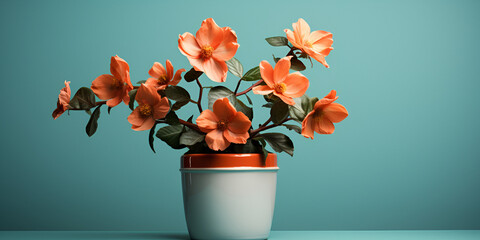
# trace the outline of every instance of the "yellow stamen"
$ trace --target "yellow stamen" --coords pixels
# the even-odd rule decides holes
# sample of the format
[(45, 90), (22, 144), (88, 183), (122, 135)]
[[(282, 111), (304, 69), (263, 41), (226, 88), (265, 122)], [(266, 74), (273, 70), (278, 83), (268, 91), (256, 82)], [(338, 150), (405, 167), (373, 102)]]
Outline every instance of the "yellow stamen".
[(223, 120), (220, 120), (222, 121), (217, 122), (217, 128), (218, 130), (222, 130), (222, 131), (227, 129), (228, 125), (228, 122), (227, 122)]
[(123, 84), (123, 82), (122, 81), (115, 78), (114, 78), (110, 86), (111, 91), (112, 90), (116, 90), (122, 88)]
[(287, 87), (288, 86), (284, 83), (278, 83), (280, 84), (275, 84), (274, 88), (275, 92), (280, 93), (284, 93), (286, 91)]
[(167, 77), (166, 75), (161, 75), (157, 80), (159, 85), (164, 85), (168, 84), (169, 80), (168, 82)]
[(150, 105), (146, 104), (142, 105), (141, 105), (139, 110), (140, 112), (143, 116), (148, 116), (152, 115), (152, 107)]
[(211, 57), (213, 53), (214, 49), (214, 48), (208, 45), (207, 45), (203, 47), (202, 46), (201, 52), (200, 54), (203, 59), (207, 59)]

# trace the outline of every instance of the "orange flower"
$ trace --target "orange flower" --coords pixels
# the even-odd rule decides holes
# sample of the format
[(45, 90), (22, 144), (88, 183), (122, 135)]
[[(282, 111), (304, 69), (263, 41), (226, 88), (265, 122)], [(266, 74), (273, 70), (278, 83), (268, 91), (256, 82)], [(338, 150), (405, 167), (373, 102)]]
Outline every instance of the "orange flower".
[(260, 71), (262, 78), (267, 85), (256, 86), (251, 90), (256, 94), (266, 95), (272, 93), (286, 103), (290, 105), (295, 105), (293, 98), (301, 97), (305, 93), (309, 86), (309, 82), (307, 78), (298, 72), (290, 73), (289, 75), (289, 70), (291, 65), (290, 60), (293, 56), (289, 56), (283, 58), (279, 60), (275, 66), (275, 70), (267, 61), (262, 61), (260, 64)]
[(227, 27), (220, 28), (211, 17), (202, 22), (202, 24), (195, 37), (190, 33), (187, 32), (179, 36), (178, 45), (180, 52), (187, 57), (190, 63), (196, 71), (202, 71), (212, 80), (216, 82), (225, 82), (228, 70), (227, 66), (225, 62), (234, 56), (239, 46), (236, 34), (231, 28)]
[(345, 119), (348, 115), (346, 108), (340, 104), (333, 102), (339, 98), (336, 95), (336, 91), (332, 90), (329, 94), (315, 103), (314, 108), (305, 118), (302, 123), (302, 135), (308, 138), (314, 139), (314, 131), (320, 134), (332, 134), (335, 129), (333, 123), (338, 123)]
[(149, 85), (154, 86), (157, 90), (164, 89), (169, 85), (177, 85), (181, 79), (181, 73), (185, 71), (185, 69), (178, 69), (174, 76), (173, 74), (174, 70), (172, 64), (170, 60), (166, 60), (166, 65), (167, 69), (165, 69), (163, 65), (157, 62), (156, 61), (150, 70), (149, 69), (149, 74), (152, 78), (147, 79), (146, 84)]
[(160, 119), (165, 117), (168, 112), (170, 108), (169, 102), (167, 98), (165, 97), (162, 98), (154, 87), (143, 84), (139, 87), (135, 99), (139, 105), (139, 106), (135, 108), (133, 112), (129, 115), (128, 120), (132, 125), (132, 129), (138, 131), (148, 130), (152, 128), (154, 124), (156, 119)]
[(110, 70), (111, 74), (105, 74), (101, 75), (94, 80), (92, 84), (91, 88), (98, 98), (104, 100), (108, 100), (106, 104), (110, 107), (113, 107), (119, 104), (122, 100), (127, 106), (130, 100), (128, 93), (133, 87), (130, 81), (129, 66), (127, 62), (118, 56), (115, 56), (111, 58)]
[(57, 107), (52, 114), (54, 120), (56, 119), (65, 112), (69, 108), (69, 104), (71, 95), (71, 90), (69, 85), (70, 83), (70, 81), (65, 81), (65, 87), (60, 90), (60, 93), (57, 102)]
[(326, 63), (325, 58), (330, 52), (333, 48), (331, 46), (333, 42), (332, 33), (324, 31), (318, 30), (319, 31), (310, 32), (310, 28), (304, 19), (300, 18), (297, 22), (292, 24), (293, 28), (293, 32), (288, 29), (283, 30), (286, 32), (288, 40), (290, 41), (293, 46), (301, 50), (316, 60), (321, 63), (326, 67), (329, 68), (329, 65)]
[(213, 105), (213, 111), (208, 109), (202, 112), (196, 120), (196, 122), (201, 131), (207, 133), (205, 140), (210, 149), (217, 151), (223, 151), (232, 143), (245, 144), (249, 136), (248, 130), (250, 130), (251, 122), (246, 115), (241, 112), (237, 112), (233, 105), (229, 102), (228, 98), (224, 98), (220, 99), (217, 99)]

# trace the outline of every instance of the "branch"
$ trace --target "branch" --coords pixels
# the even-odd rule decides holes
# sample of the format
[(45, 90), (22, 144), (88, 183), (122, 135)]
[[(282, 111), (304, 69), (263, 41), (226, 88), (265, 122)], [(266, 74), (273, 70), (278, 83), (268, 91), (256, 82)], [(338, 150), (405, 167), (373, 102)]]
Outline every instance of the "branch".
[(263, 126), (267, 124), (268, 124), (269, 121), (265, 122), (267, 123), (261, 126), (257, 129), (250, 132), (250, 138), (252, 138), (260, 132), (265, 130), (279, 126), (284, 123), (290, 120), (294, 120), (291, 118), (286, 118), (281, 122), (277, 124), (272, 124), (267, 126)]
[(200, 89), (199, 96), (197, 103), (198, 108), (201, 114), (203, 111), (201, 104), (201, 101), (203, 92), (203, 88), (199, 80), (198, 79), (197, 77), (196, 81)]
[(239, 87), (241, 83), (242, 79), (239, 79), (239, 80), (235, 89), (234, 94), (236, 95), (238, 91)]
[(246, 89), (246, 90), (239, 93), (236, 93), (236, 96), (238, 96), (248, 93), (250, 91), (256, 86), (262, 83), (263, 81), (263, 79), (262, 79), (258, 81), (250, 87)]
[[(199, 125), (197, 125), (193, 123), (188, 122), (181, 119), (179, 119), (179, 123), (187, 127), (200, 133), (203, 133), (198, 126)], [(155, 121), (157, 122), (155, 123), (166, 123), (168, 122), (164, 119), (160, 119)]]

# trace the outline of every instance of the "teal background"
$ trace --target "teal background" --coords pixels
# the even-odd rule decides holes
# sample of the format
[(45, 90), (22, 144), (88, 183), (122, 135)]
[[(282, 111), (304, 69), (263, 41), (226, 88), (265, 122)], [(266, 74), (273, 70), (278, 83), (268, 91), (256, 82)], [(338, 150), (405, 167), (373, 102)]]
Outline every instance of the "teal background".
[[(294, 158), (279, 153), (280, 172), (273, 230), (436, 229), (480, 229), (480, 188), (479, 107), (480, 1), (468, 1), (216, 1), (5, 1), (0, 2), (1, 123), (0, 166), (0, 230), (152, 230), (185, 231), (178, 158), (184, 152), (170, 149), (164, 143), (156, 141), (157, 154), (152, 153), (147, 144), (147, 132), (134, 132), (127, 121), (128, 107), (120, 105), (107, 114), (103, 107), (97, 133), (91, 139), (84, 133), (88, 117), (84, 112), (70, 112), (53, 121), (51, 115), (64, 80), (71, 81), (72, 92), (89, 85), (97, 76), (109, 72), (110, 56), (118, 54), (130, 64), (132, 82), (145, 79), (154, 61), (171, 60), (175, 68), (189, 68), (188, 61), (177, 49), (177, 35), (187, 32), (195, 33), (204, 18), (213, 17), (220, 26), (231, 26), (237, 33), (240, 47), (236, 56), (249, 69), (265, 59), (272, 62), (271, 54), (284, 55), (287, 49), (270, 47), (263, 38), (273, 36), (284, 36), (283, 30), (302, 16), (314, 30), (325, 30), (334, 33), (334, 49), (326, 59), (332, 68), (326, 69), (317, 62), (304, 73), (310, 80), (308, 95), (322, 97), (335, 88), (340, 96), (338, 102), (346, 106), (350, 116), (336, 126), (335, 134), (326, 136), (316, 135), (314, 141), (281, 129), (292, 137), (296, 147)], [(265, 120), (267, 111), (257, 108), (254, 121), (255, 126)], [(197, 112), (193, 104), (179, 113), (184, 119)], [(191, 90), (193, 97), (197, 94), (196, 85), (182, 82), (181, 86)], [(237, 81), (230, 73), (225, 86), (233, 87)], [(258, 108), (262, 104), (261, 97), (250, 94)], [(202, 78), (203, 85), (215, 85), (208, 78)]]

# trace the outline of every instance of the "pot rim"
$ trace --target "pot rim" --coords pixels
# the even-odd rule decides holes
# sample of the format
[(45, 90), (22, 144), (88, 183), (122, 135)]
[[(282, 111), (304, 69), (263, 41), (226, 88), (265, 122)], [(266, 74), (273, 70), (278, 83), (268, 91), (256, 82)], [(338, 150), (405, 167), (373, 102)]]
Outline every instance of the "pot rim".
[(275, 153), (269, 153), (266, 160), (263, 161), (262, 154), (256, 153), (212, 153), (208, 154), (182, 154), (181, 161), (180, 171), (203, 171), (207, 170), (210, 171), (212, 170), (219, 171), (278, 171), (277, 156)]

